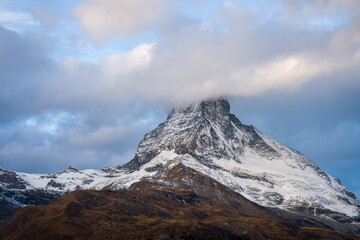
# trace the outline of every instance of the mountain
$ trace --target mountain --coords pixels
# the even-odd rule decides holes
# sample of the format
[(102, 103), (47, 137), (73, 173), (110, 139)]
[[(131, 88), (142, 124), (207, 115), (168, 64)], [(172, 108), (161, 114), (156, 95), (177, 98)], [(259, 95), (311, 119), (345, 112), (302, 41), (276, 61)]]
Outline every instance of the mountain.
[(199, 172), (180, 163), (166, 167), (152, 177), (139, 181), (126, 190), (102, 190), (98, 191), (86, 190), (77, 190), (48, 205), (25, 207), (16, 213), (0, 232), (0, 239), (9, 240), (34, 239), (38, 240), (47, 239), (181, 239), (237, 239), (241, 240), (272, 239), (355, 239), (360, 239), (360, 237), (342, 235), (333, 231), (319, 222), (282, 211), (276, 212), (262, 207), (252, 202), (213, 179)]
[[(77, 189), (108, 189), (117, 190), (127, 188), (138, 182), (164, 173), (164, 169), (170, 169), (180, 164), (211, 178), (251, 201), (265, 207), (280, 209), (300, 214), (324, 222), (336, 229), (339, 222), (355, 233), (360, 229), (360, 203), (352, 193), (340, 184), (339, 180), (322, 171), (317, 165), (300, 153), (266, 136), (254, 127), (242, 124), (230, 111), (230, 105), (224, 97), (216, 100), (208, 100), (173, 110), (166, 121), (162, 123), (155, 129), (146, 135), (139, 145), (134, 159), (122, 166), (106, 168), (99, 170), (79, 170), (73, 167), (59, 173), (47, 174), (36, 174), (18, 173), (0, 169), (0, 206), (10, 212), (14, 209), (28, 205), (48, 203), (59, 197)], [(10, 185), (6, 179), (12, 179)]]

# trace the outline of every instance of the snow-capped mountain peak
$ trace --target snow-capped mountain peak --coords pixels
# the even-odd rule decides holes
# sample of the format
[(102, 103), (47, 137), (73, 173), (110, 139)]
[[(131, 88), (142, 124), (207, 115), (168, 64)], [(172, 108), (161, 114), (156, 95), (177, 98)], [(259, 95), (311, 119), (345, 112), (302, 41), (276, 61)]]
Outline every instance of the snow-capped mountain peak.
[(40, 190), (49, 193), (62, 194), (79, 188), (84, 189), (98, 189), (109, 188), (113, 189), (126, 188), (144, 178), (151, 178), (158, 174), (165, 174), (170, 169), (180, 163), (212, 178), (244, 196), (248, 199), (263, 206), (278, 208), (301, 213), (335, 221), (358, 224), (360, 220), (359, 202), (351, 192), (341, 185), (339, 181), (322, 171), (316, 164), (300, 153), (266, 136), (254, 127), (242, 124), (230, 111), (230, 105), (224, 97), (214, 100), (208, 100), (173, 110), (166, 121), (160, 124), (156, 129), (145, 135), (144, 139), (140, 142), (134, 159), (125, 165), (97, 170), (80, 170), (70, 166), (66, 171), (50, 174), (29, 174), (11, 172), (11, 179), (18, 179), (26, 187), (13, 189), (0, 180), (3, 196), (26, 205), (22, 198), (15, 198), (20, 193), (26, 196), (26, 191)]
[(224, 97), (216, 100), (210, 100), (173, 110), (167, 120), (145, 136), (139, 145), (135, 158), (122, 168), (135, 173), (141, 170), (145, 164), (148, 169), (156, 171), (165, 166), (167, 161), (159, 162), (159, 158), (164, 155), (175, 155), (183, 164), (207, 175), (238, 192), (253, 201), (263, 206), (280, 208), (295, 211), (304, 211), (316, 215), (325, 215), (339, 219), (359, 216), (359, 202), (351, 192), (341, 185), (339, 181), (325, 173), (314, 163), (302, 154), (266, 136), (254, 127), (242, 124), (230, 111), (230, 105)]

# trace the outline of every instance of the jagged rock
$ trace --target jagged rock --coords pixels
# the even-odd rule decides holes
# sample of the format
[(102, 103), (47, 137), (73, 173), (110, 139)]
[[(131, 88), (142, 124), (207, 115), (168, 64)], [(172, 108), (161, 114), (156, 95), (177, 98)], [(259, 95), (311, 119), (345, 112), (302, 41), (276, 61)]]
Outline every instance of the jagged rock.
[(151, 167), (145, 169), (145, 171), (150, 172), (155, 172), (161, 169), (163, 166), (162, 164), (156, 164), (155, 166)]
[(282, 195), (278, 193), (274, 192), (265, 192), (264, 195), (265, 198), (273, 202), (277, 205), (278, 205), (282, 204), (284, 200)]
[(81, 171), (80, 170), (73, 166), (69, 166), (68, 169), (70, 171), (77, 172)]
[(2, 188), (7, 189), (25, 189), (27, 185), (27, 183), (20, 177), (14, 172), (6, 170), (2, 168), (0, 168), (0, 184)]
[(52, 179), (46, 186), (46, 188), (51, 188), (49, 187), (56, 188), (57, 188), (61, 190), (64, 189), (65, 185), (60, 183), (58, 183)]

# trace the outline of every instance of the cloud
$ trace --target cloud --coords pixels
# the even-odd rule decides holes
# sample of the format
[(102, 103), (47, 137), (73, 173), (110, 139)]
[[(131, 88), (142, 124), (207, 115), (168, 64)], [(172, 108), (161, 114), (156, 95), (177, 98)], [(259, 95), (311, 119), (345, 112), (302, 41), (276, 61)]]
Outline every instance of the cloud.
[(12, 121), (7, 124), (2, 123), (0, 130), (0, 166), (12, 170), (30, 172), (43, 172), (58, 171), (63, 169), (70, 165), (74, 165), (80, 168), (102, 168), (106, 166), (116, 166), (127, 162), (133, 158), (136, 150), (136, 146), (146, 132), (154, 128), (159, 121), (165, 117), (163, 112), (151, 110), (146, 104), (137, 103), (133, 103), (126, 107), (111, 109), (95, 109), (84, 111), (49, 111), (22, 118), (17, 121)]
[(1, 11), (0, 14), (0, 23), (4, 24), (20, 24), (31, 25), (38, 24), (38, 22), (33, 18), (32, 14), (31, 14), (27, 12), (21, 12), (5, 11)]
[[(360, 62), (359, 53), (359, 47), (356, 41), (346, 45), (353, 51), (333, 47), (333, 42), (336, 35), (351, 25), (353, 21), (338, 30), (334, 31), (327, 28), (315, 30), (311, 27), (305, 28), (296, 28), (285, 21), (280, 21), (277, 17), (262, 23), (258, 16), (252, 12), (245, 11), (235, 4), (225, 3), (218, 14), (221, 21), (226, 23), (225, 33), (223, 25), (209, 29), (204, 28), (200, 25), (185, 26), (175, 37), (171, 34), (169, 39), (164, 36), (155, 47), (148, 69), (135, 74), (135, 80), (140, 87), (132, 92), (140, 92), (142, 97), (152, 99), (157, 97), (176, 103), (187, 103), (210, 97), (217, 97), (222, 95), (235, 96), (249, 96), (258, 95), (273, 90), (293, 90), (310, 80), (320, 76), (324, 77), (337, 71), (345, 71), (350, 68), (358, 66)], [(347, 31), (344, 38), (353, 38), (354, 31)]]
[(147, 68), (152, 58), (153, 52), (154, 44), (142, 44), (137, 46), (131, 51), (125, 54), (115, 54), (102, 59), (101, 68), (101, 72), (102, 71), (104, 75), (108, 75), (109, 77), (113, 76), (117, 76), (141, 69)]
[(42, 71), (38, 72), (38, 82), (36, 82), (40, 88), (40, 93), (36, 96), (35, 103), (42, 107), (50, 106), (60, 108), (81, 109), (89, 104), (98, 107), (108, 107), (127, 104), (132, 99), (139, 97), (139, 91), (135, 88), (139, 87), (133, 77), (134, 73), (147, 68), (152, 55), (153, 48), (153, 44), (141, 44), (125, 54), (115, 54), (104, 58), (98, 63), (90, 63), (74, 59), (66, 59), (50, 66), (45, 72)]
[(1, 8), (3, 6), (0, 6), (0, 23), (1, 27), (3, 27), (10, 30), (15, 31), (21, 34), (25, 33), (25, 29), (34, 29), (38, 27), (39, 27), (40, 23), (31, 13), (23, 11), (11, 11), (4, 9)]
[(28, 33), (21, 36), (15, 32), (6, 29), (0, 26), (0, 79), (1, 83), (0, 94), (0, 111), (3, 113), (1, 117), (3, 121), (5, 120), (16, 118), (18, 114), (28, 114), (39, 106), (33, 102), (38, 97), (40, 85), (42, 80), (37, 78), (38, 73), (49, 66), (50, 62), (47, 58), (45, 53), (47, 49), (46, 44), (39, 43), (37, 38)]
[(144, 30), (153, 25), (165, 21), (169, 13), (169, 5), (175, 1), (161, 0), (86, 0), (76, 8), (73, 14), (77, 18), (85, 29), (91, 36), (91, 37), (97, 41), (120, 36), (130, 36)]
[(32, 11), (35, 16), (44, 24), (47, 26), (54, 27), (58, 24), (58, 18), (55, 13), (51, 12), (48, 10), (43, 8), (39, 5), (34, 3)]
[[(226, 96), (251, 96), (263, 94), (269, 91), (293, 91), (307, 82), (320, 77), (325, 77), (336, 72), (343, 72), (356, 67), (360, 64), (360, 49), (358, 35), (358, 16), (354, 15), (335, 30), (327, 27), (314, 29), (311, 24), (297, 27), (282, 17), (287, 15), (289, 10), (294, 8), (305, 11), (319, 11), (321, 2), (312, 5), (308, 2), (294, 5), (284, 3), (284, 12), (272, 14), (264, 19), (261, 10), (251, 10), (231, 2), (224, 2), (206, 25), (213, 25), (210, 29), (198, 21), (188, 21), (183, 25), (178, 14), (164, 25), (159, 34), (157, 43), (143, 43), (124, 53), (115, 53), (105, 57), (94, 63), (73, 59), (64, 59), (56, 62), (48, 60), (48, 67), (41, 69), (34, 68), (31, 77), (17, 76), (18, 81), (28, 82), (30, 87), (34, 89), (30, 97), (28, 91), (19, 97), (15, 86), (11, 86), (7, 94), (8, 101), (27, 102), (31, 96), (33, 108), (44, 109), (53, 107), (60, 108), (80, 109), (90, 104), (100, 107), (121, 105), (133, 98), (145, 101), (159, 101), (169, 102), (175, 105), (185, 104), (211, 97)], [(106, 1), (90, 0), (85, 2), (75, 10), (76, 14), (86, 19), (94, 17), (96, 24), (91, 26), (118, 34), (124, 31), (121, 19), (112, 19), (118, 17), (128, 19), (125, 23), (139, 30), (137, 21), (145, 21), (144, 29), (157, 23), (143, 18), (134, 20), (126, 14), (136, 11), (145, 16), (142, 11), (167, 11), (163, 7), (159, 7), (160, 1)], [(341, 4), (337, 1), (328, 1), (325, 9), (334, 9), (328, 4)], [(356, 7), (339, 8), (341, 12), (348, 9), (353, 12)], [(15, 51), (19, 48), (14, 45), (5, 48)], [(99, 33), (98, 37), (110, 37), (106, 34)], [(28, 37), (24, 36), (22, 41), (27, 42)], [(39, 51), (38, 56), (47, 55)], [(106, 16), (106, 20), (96, 20)], [(85, 23), (84, 28), (91, 32)]]

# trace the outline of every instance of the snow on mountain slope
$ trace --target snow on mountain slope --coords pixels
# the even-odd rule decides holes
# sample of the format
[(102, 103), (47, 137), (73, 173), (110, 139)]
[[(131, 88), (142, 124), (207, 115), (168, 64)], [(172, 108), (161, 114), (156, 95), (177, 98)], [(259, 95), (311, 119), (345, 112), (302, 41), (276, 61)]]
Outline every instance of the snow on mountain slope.
[(243, 125), (235, 116), (230, 113), (230, 107), (226, 99), (220, 99), (213, 101), (206, 101), (179, 109), (175, 110), (164, 123), (160, 124), (156, 129), (146, 135), (139, 145), (135, 158), (123, 167), (135, 172), (145, 164), (151, 164), (154, 157), (170, 151), (178, 154), (178, 158), (183, 164), (207, 175), (236, 191), (260, 205), (310, 213), (310, 214), (328, 216), (334, 219), (346, 221), (347, 217), (359, 217), (359, 202), (351, 192), (341, 185), (339, 181), (324, 172), (310, 160), (300, 153), (263, 135), (262, 133), (252, 126)]
[(300, 153), (269, 138), (252, 126), (243, 125), (230, 111), (230, 106), (225, 98), (207, 101), (174, 110), (165, 122), (146, 135), (139, 145), (134, 159), (122, 166), (106, 168), (99, 170), (79, 170), (73, 167), (59, 173), (45, 174), (37, 174), (17, 173), (4, 170), (3, 175), (10, 175), (19, 182), (18, 186), (7, 185), (2, 181), (0, 170), (0, 198), (7, 193), (6, 197), (12, 199), (25, 199), (17, 195), (32, 190), (40, 190), (48, 194), (62, 194), (79, 188), (84, 189), (100, 189), (107, 188), (116, 189), (128, 187), (144, 178), (151, 177), (158, 173), (165, 173), (164, 169), (168, 169), (180, 162), (185, 165), (209, 176), (249, 199), (263, 206), (279, 208), (332, 219), (342, 222), (355, 223), (360, 221), (360, 203), (351, 192), (341, 185), (339, 181), (324, 172), (310, 160)]

